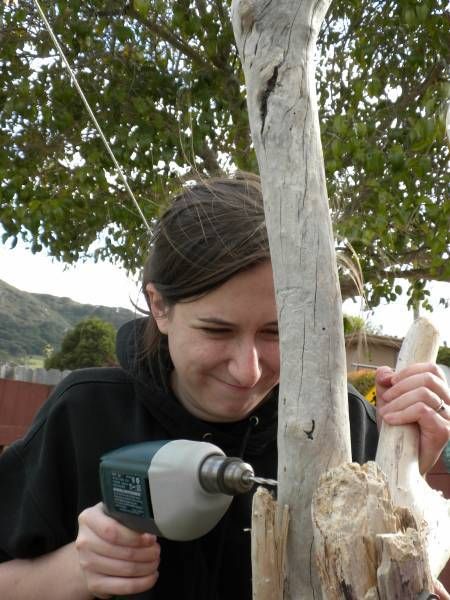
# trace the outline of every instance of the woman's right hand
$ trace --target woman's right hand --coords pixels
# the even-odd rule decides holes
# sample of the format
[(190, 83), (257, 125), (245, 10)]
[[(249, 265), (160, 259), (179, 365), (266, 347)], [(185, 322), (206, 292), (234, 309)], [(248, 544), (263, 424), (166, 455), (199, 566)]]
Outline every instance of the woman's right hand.
[(151, 589), (157, 581), (160, 556), (160, 547), (155, 536), (148, 533), (139, 533), (129, 529), (104, 513), (101, 503), (82, 511), (79, 517), (79, 531), (75, 544), (78, 553), (80, 566), (86, 580), (88, 591), (98, 598), (106, 599), (116, 595), (131, 595)]

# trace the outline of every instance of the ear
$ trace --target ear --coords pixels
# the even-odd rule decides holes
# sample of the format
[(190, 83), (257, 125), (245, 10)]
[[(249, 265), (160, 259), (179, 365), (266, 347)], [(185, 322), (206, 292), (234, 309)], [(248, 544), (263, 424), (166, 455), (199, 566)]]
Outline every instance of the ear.
[(146, 286), (147, 299), (150, 306), (150, 309), (160, 332), (167, 335), (168, 315), (168, 309), (161, 295), (158, 291), (153, 283), (149, 282)]

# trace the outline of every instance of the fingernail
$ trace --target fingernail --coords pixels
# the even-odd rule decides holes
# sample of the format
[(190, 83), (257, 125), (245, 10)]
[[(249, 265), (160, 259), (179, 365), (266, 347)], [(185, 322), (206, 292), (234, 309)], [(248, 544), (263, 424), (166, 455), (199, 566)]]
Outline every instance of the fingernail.
[(383, 367), (379, 367), (379, 370), (383, 372), (385, 374), (393, 373), (394, 371), (395, 370), (391, 367), (387, 366), (381, 366)]
[(390, 371), (386, 371), (381, 373), (381, 380), (384, 381), (392, 381), (392, 380), (394, 376), (394, 373), (391, 369)]

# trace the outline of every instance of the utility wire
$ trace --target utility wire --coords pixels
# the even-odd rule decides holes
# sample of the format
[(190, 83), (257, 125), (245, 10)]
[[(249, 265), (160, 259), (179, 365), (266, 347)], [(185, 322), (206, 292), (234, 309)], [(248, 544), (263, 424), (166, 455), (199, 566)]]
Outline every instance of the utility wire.
[(149, 232), (151, 231), (150, 227), (131, 189), (129, 185), (126, 177), (113, 152), (87, 100), (69, 63), (59, 42), (38, 1), (39, 0), (33, 0), (50, 36), (62, 60), (65, 65), (76, 88), (87, 110), (89, 115), (103, 142), (124, 185), (136, 208), (141, 219)]

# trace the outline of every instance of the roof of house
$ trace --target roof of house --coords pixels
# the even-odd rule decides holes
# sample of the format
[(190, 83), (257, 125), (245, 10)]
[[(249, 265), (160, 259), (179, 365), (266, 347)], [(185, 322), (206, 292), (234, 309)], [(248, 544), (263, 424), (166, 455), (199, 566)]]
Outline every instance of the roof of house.
[(370, 334), (362, 334), (359, 332), (355, 332), (345, 336), (345, 343), (347, 347), (353, 345), (364, 344), (362, 345), (368, 344), (396, 349), (399, 349), (403, 340), (400, 338), (389, 336)]

